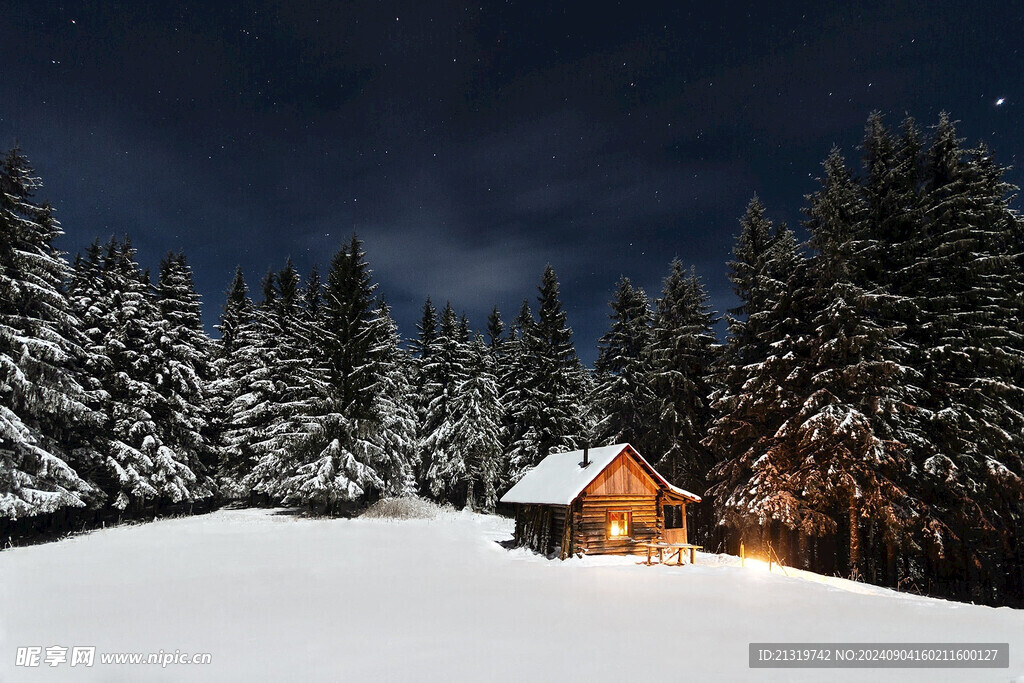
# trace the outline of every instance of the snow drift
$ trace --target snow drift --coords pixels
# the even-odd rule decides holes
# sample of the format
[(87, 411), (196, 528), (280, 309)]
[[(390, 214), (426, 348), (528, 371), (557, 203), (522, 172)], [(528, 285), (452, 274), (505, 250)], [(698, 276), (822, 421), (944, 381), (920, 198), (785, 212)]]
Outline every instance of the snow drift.
[[(640, 566), (636, 557), (592, 557), (561, 562), (499, 545), (511, 536), (510, 519), (446, 511), (434, 519), (304, 519), (272, 511), (241, 510), (111, 529), (61, 542), (0, 552), (0, 680), (43, 681), (401, 680), (472, 681), (638, 680), (655, 676), (715, 680), (928, 680), (1006, 680), (1024, 674), (1024, 611), (952, 603), (801, 572), (789, 577), (756, 568), (740, 569), (729, 556), (699, 555), (695, 566)], [(1010, 642), (1010, 670), (748, 670), (747, 643), (764, 641)], [(94, 667), (15, 667), (18, 646), (97, 646)], [(210, 665), (100, 664), (99, 653), (158, 652), (212, 653)]]

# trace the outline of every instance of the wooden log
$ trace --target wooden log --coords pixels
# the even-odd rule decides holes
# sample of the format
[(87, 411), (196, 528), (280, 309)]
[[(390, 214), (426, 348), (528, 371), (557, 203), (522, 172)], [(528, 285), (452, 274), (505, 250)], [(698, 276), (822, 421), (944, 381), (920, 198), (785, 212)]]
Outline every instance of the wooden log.
[[(649, 528), (656, 531), (660, 529), (656, 521), (651, 518), (633, 516), (632, 521), (633, 527), (640, 527)], [(581, 523), (590, 528), (603, 528), (607, 526), (607, 518), (582, 517)]]
[(626, 508), (643, 507), (647, 507), (656, 513), (657, 507), (652, 500), (646, 499), (623, 499), (621, 500), (605, 500), (598, 502), (590, 501), (583, 507), (586, 509), (596, 509), (622, 507)]
[(609, 498), (607, 499), (587, 499), (584, 505), (584, 509), (620, 506), (628, 507), (641, 506), (650, 507), (653, 511), (657, 512), (657, 506), (655, 500), (648, 498)]
[(584, 516), (596, 518), (603, 517), (608, 511), (629, 511), (635, 516), (644, 516), (654, 520), (659, 519), (653, 506), (603, 506), (599, 507), (594, 507), (586, 508), (582, 511)]
[[(582, 528), (588, 531), (595, 532), (602, 532), (607, 528), (607, 524), (605, 520), (597, 521), (589, 520), (585, 518), (581, 521)], [(646, 520), (638, 520), (634, 517), (632, 525), (634, 529), (645, 529), (657, 534), (659, 531), (657, 524), (652, 521)]]
[[(633, 517), (631, 521), (634, 528), (648, 528), (656, 532), (661, 531), (655, 520), (648, 518), (643, 518)], [(582, 525), (589, 529), (603, 529), (607, 527), (607, 518), (588, 518), (584, 517), (581, 521)]]

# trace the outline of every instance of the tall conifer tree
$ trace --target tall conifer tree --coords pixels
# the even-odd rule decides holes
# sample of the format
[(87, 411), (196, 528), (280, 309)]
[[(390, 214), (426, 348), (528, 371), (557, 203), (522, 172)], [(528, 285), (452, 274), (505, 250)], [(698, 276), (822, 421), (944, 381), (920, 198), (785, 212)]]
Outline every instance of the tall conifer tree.
[(99, 426), (101, 418), (94, 408), (94, 400), (82, 385), (77, 368), (85, 362), (84, 338), (75, 330), (79, 324), (63, 287), (70, 273), (65, 259), (52, 243), (62, 233), (49, 205), (36, 203), (32, 197), (40, 185), (22, 151), (13, 148), (0, 162), (0, 516), (17, 518), (84, 506), (97, 498), (95, 487), (83, 477), (98, 457), (89, 444), (90, 431)]

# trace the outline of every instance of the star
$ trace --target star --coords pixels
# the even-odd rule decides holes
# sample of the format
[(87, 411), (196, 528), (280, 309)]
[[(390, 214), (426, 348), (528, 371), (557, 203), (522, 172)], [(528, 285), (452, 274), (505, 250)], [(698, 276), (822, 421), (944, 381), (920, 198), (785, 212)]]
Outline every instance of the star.
[(998, 98), (995, 102), (995, 106), (1000, 106), (1004, 104), (1005, 100), (1005, 98)]

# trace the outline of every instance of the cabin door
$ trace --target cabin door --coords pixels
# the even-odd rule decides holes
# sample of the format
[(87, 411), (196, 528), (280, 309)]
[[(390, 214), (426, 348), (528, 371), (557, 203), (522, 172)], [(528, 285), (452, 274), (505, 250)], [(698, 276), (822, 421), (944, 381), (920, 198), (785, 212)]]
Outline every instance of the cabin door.
[(664, 505), (664, 532), (663, 541), (670, 543), (687, 543), (687, 537), (685, 505)]

